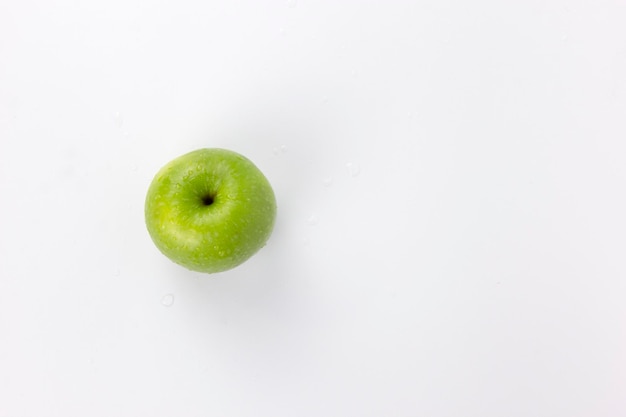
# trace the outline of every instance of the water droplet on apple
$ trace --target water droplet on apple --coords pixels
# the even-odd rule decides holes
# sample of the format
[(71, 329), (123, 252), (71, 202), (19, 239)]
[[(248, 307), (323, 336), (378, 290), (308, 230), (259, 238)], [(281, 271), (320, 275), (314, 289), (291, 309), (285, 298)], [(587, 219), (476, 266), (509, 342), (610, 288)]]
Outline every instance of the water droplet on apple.
[(174, 301), (174, 295), (172, 294), (167, 294), (163, 296), (161, 300), (161, 304), (166, 307), (170, 307), (173, 305)]
[(359, 165), (355, 163), (350, 162), (346, 164), (346, 168), (348, 169), (348, 172), (351, 177), (355, 177), (359, 175), (361, 170)]
[(218, 252), (218, 254), (220, 257), (224, 257), (225, 255), (225, 251), (221, 250)]
[(331, 177), (326, 177), (323, 181), (323, 185), (326, 187), (330, 187), (333, 183), (333, 178)]
[(317, 215), (313, 214), (308, 218), (307, 223), (312, 226), (316, 225), (319, 221), (319, 217)]

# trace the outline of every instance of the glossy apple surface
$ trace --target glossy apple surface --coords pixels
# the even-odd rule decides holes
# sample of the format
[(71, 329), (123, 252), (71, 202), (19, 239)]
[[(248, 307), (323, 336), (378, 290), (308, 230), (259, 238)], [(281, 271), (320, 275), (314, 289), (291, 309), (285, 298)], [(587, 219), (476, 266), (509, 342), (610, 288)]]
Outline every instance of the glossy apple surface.
[(148, 190), (145, 205), (145, 220), (148, 231), (157, 248), (171, 260), (191, 270), (209, 273), (225, 271), (240, 265), (263, 247), (271, 234), (276, 216), (276, 200), (271, 186), (265, 176), (250, 160), (235, 152), (223, 149), (211, 148), (193, 151), (177, 158), (165, 165), (155, 176)]

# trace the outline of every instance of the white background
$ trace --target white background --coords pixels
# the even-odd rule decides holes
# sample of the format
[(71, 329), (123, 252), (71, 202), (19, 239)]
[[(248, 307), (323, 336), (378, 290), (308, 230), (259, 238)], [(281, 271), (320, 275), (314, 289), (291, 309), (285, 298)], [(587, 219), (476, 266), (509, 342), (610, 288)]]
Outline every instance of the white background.
[[(621, 0), (567, 1), (545, 0), (275, 1), (3, 0), (0, 4), (0, 416), (372, 416), (589, 417), (626, 415), (626, 5)], [(212, 276), (188, 272), (159, 254), (144, 228), (144, 195), (155, 171), (174, 157), (200, 147), (226, 147), (248, 156), (264, 171), (276, 190), (279, 207), (276, 229), (266, 248), (236, 270)]]

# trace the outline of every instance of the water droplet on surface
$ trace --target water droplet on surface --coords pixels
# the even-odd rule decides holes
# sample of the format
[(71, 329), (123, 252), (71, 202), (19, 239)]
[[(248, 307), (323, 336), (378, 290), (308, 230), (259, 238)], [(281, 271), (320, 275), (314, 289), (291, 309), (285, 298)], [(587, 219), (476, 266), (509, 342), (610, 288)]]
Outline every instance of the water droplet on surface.
[(123, 118), (120, 112), (118, 112), (120, 111), (116, 112), (114, 117), (116, 126), (119, 128), (121, 128), (123, 124)]
[(274, 147), (272, 151), (275, 156), (277, 156), (282, 153), (286, 153), (288, 149), (286, 145), (280, 145), (282, 146), (278, 146)]
[(561, 37), (562, 42), (563, 41), (567, 41), (568, 40), (568, 36), (567, 34), (563, 34)]
[(302, 241), (302, 245), (305, 246), (309, 246), (310, 244), (310, 239), (308, 238), (304, 238)]
[(356, 78), (358, 73), (357, 70), (353, 69), (350, 74), (352, 74), (350, 75), (354, 78)]
[(118, 268), (114, 270), (114, 276), (119, 276), (120, 274), (120, 269)]
[(169, 307), (173, 305), (174, 301), (174, 295), (172, 294), (167, 294), (163, 296), (161, 300), (161, 304), (166, 307)]
[(322, 99), (322, 103), (325, 104), (327, 104), (329, 100), (330, 99), (326, 96), (325, 95)]
[(282, 36), (286, 35), (284, 34), (286, 33), (284, 28), (280, 28), (279, 30), (279, 34)]
[(286, 3), (289, 8), (295, 8), (297, 5), (297, 0), (287, 0)]
[(361, 170), (359, 165), (356, 163), (350, 162), (346, 164), (346, 167), (350, 176), (353, 177), (355, 177), (359, 175)]
[(326, 187), (330, 187), (333, 183), (333, 178), (331, 177), (326, 177), (323, 181), (323, 185)]
[(132, 171), (137, 171), (138, 168), (136, 164), (131, 164), (131, 167), (130, 167)]
[(307, 223), (312, 226), (317, 225), (319, 221), (319, 217), (318, 216), (313, 214), (308, 218)]

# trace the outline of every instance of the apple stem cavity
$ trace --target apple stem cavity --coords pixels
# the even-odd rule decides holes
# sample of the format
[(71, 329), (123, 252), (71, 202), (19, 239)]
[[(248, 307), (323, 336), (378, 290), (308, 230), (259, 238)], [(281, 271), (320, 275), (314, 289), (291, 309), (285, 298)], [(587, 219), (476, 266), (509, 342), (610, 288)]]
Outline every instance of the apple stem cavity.
[(203, 205), (208, 206), (212, 205), (214, 201), (214, 196), (209, 194), (207, 195), (205, 195), (201, 198)]
[(214, 196), (210, 195), (206, 195), (201, 198), (203, 205), (208, 206), (212, 205), (214, 202)]

